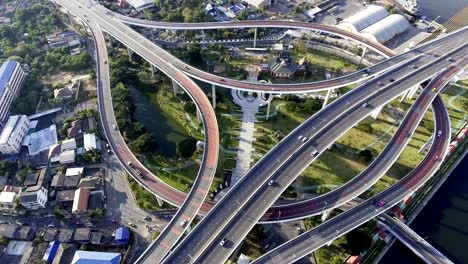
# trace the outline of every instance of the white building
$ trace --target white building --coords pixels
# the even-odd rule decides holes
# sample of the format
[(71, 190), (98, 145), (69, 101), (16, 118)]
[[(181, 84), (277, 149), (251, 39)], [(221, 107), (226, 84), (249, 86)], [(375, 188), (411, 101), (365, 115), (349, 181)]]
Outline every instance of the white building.
[(127, 0), (128, 4), (130, 5), (138, 11), (142, 11), (143, 9), (148, 8), (155, 6), (154, 0)]
[(14, 207), (14, 203), (17, 195), (16, 192), (12, 192), (4, 191), (2, 192), (0, 192), (0, 208), (12, 208)]
[(23, 69), (19, 63), (15, 61), (6, 61), (0, 68), (0, 126), (3, 126), (5, 120), (8, 115), (11, 104), (13, 100), (18, 94), (18, 92), (22, 84), (26, 77), (26, 75)]
[(94, 149), (98, 149), (98, 146), (97, 139), (94, 133), (90, 133), (92, 134), (85, 134), (84, 137), (84, 148), (86, 151), (90, 151)]
[(26, 115), (16, 115), (14, 116), (10, 116), (3, 129), (0, 134), (0, 153), (7, 154), (15, 154), (19, 153), (23, 139), (28, 131), (29, 125), (29, 121)]
[(390, 40), (397, 35), (401, 34), (408, 29), (409, 23), (405, 17), (399, 14), (392, 14), (366, 28), (361, 31), (361, 35), (370, 40), (376, 42), (383, 44)]
[(61, 147), (61, 151), (63, 152), (69, 150), (75, 150), (77, 147), (75, 138), (73, 138), (66, 140), (62, 141)]
[(48, 198), (48, 190), (43, 187), (40, 187), (37, 191), (29, 192), (22, 192), (19, 197), (19, 201), (21, 205), (30, 210), (36, 210), (40, 208), (45, 208)]
[(84, 167), (76, 167), (74, 168), (68, 168), (66, 171), (65, 177), (66, 176), (73, 176), (82, 175), (83, 173)]
[(351, 32), (357, 33), (362, 30), (379, 21), (388, 16), (389, 14), (384, 7), (375, 5), (371, 5), (363, 10), (343, 20), (337, 27)]

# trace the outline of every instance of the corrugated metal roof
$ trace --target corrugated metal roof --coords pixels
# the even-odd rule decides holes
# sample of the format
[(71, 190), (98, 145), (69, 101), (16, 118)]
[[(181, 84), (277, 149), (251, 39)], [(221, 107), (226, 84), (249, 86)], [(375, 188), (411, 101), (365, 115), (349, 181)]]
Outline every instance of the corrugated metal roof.
[(121, 254), (119, 253), (97, 252), (99, 251), (86, 251), (78, 250), (77, 252), (76, 250), (74, 257), (72, 261), (72, 264), (119, 264), (120, 262)]
[(343, 20), (339, 25), (340, 28), (350, 31), (354, 32), (358, 32), (367, 27), (388, 16), (389, 14), (384, 7), (375, 5), (370, 5), (369, 7)]
[(366, 28), (361, 31), (361, 34), (365, 37), (377, 42), (381, 43), (385, 43), (391, 39), (395, 36), (405, 31), (409, 27), (409, 23), (406, 18), (401, 15), (397, 14), (393, 14), (389, 16)]

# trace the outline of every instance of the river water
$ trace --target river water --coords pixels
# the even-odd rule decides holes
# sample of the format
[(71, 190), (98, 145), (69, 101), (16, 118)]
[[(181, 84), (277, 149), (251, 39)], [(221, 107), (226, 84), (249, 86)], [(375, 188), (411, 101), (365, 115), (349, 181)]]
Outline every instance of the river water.
[(436, 20), (440, 23), (444, 23), (451, 17), (468, 5), (468, 0), (419, 0), (418, 3), (420, 7), (419, 11), (421, 15), (425, 16), (431, 19), (435, 19), (439, 16), (441, 17)]
[[(468, 173), (468, 154), (460, 163), (437, 192), (431, 199), (426, 206), (411, 224), (410, 227), (437, 249), (455, 263), (468, 263)], [(396, 241), (386, 254), (379, 264), (387, 264), (396, 263), (401, 264), (424, 263), (401, 243)]]

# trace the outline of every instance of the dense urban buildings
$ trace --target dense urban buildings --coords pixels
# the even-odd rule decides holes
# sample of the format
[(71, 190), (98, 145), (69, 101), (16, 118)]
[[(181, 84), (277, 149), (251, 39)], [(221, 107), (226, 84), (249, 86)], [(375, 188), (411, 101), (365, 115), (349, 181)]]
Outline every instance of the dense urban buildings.
[(7, 154), (15, 154), (19, 153), (22, 143), (22, 142), (28, 131), (29, 125), (29, 121), (26, 115), (16, 115), (14, 116), (10, 116), (7, 121), (0, 134), (0, 153)]

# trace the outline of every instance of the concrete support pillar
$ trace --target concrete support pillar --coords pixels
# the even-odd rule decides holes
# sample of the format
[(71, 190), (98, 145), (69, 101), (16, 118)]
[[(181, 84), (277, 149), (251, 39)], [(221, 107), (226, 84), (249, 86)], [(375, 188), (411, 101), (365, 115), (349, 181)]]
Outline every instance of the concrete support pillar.
[(197, 106), (197, 120), (200, 125), (202, 122), (202, 118), (200, 110), (198, 108)]
[(269, 94), (269, 97), (267, 101), (267, 109), (266, 120), (270, 119), (269, 118), (270, 110), (271, 106), (271, 102), (273, 98), (273, 94)]
[(205, 45), (205, 32), (206, 31), (202, 30), (202, 40), (203, 48)]
[(378, 116), (383, 108), (383, 106), (379, 106), (381, 107), (377, 107), (371, 114), (371, 117), (375, 119), (377, 119)]
[(73, 22), (72, 16), (70, 12), (71, 11), (66, 10), (68, 16), (71, 24), (73, 24), (74, 20)]
[(156, 67), (154, 65), (150, 64), (150, 67), (153, 78), (155, 77)]
[(213, 109), (217, 108), (216, 107), (216, 88), (215, 84), (212, 84), (212, 101)]
[(366, 47), (368, 46), (365, 46), (363, 52), (362, 52), (359, 64), (357, 68), (359, 70), (362, 64), (362, 62), (364, 58), (367, 53), (368, 48)]
[(173, 91), (175, 96), (177, 96), (178, 90), (178, 85), (173, 79), (172, 81)]
[(327, 92), (325, 99), (323, 103), (322, 109), (325, 108), (328, 102), (331, 95), (334, 90), (335, 89), (329, 89)]
[(331, 209), (329, 210), (324, 211), (321, 217), (321, 221), (323, 222), (326, 221), (326, 220), (330, 214), (332, 210)]
[(309, 51), (308, 50), (308, 46), (310, 41), (311, 36), (311, 32), (309, 30), (307, 37), (307, 41), (305, 47), (305, 52)]
[(407, 90), (403, 92), (401, 98), (400, 99), (400, 103), (404, 101), (407, 97), (409, 93), (410, 90)]
[[(418, 154), (420, 154), (427, 150), (432, 144), (433, 143), (434, 135), (433, 133), (431, 136), (420, 149), (418, 152)], [(434, 133), (436, 133), (435, 131)]]
[(419, 90), (420, 86), (421, 85), (417, 85), (413, 87), (409, 90), (407, 98), (408, 97), (409, 99), (413, 99), (418, 90)]
[(158, 196), (156, 196), (157, 202), (160, 207), (164, 206), (163, 205), (163, 200)]
[(128, 54), (130, 62), (131, 60), (132, 62), (133, 52), (130, 48), (127, 47)]
[(151, 39), (153, 43), (155, 40), (154, 31), (155, 30), (151, 28), (150, 31), (151, 29), (150, 33), (151, 31)]
[(256, 48), (257, 34), (257, 28), (255, 28), (254, 35), (254, 40), (253, 47)]

